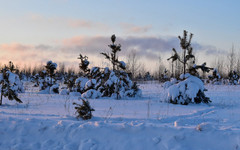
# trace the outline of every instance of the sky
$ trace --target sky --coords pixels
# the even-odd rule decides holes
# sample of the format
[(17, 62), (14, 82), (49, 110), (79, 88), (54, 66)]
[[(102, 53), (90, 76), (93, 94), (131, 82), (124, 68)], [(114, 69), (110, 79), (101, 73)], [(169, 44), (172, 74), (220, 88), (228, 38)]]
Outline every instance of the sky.
[(108, 46), (112, 33), (118, 37), (116, 42), (122, 44), (122, 52), (120, 52), (119, 57), (126, 61), (126, 56), (134, 49), (137, 53), (140, 60), (146, 67), (154, 69), (160, 55), (163, 62), (167, 63), (166, 59), (171, 55), (171, 50), (174, 46), (180, 53), (178, 35), (182, 35), (184, 29), (194, 34), (192, 42), (194, 50), (197, 56), (199, 63), (207, 62), (211, 64), (214, 60), (216, 55), (227, 55), (233, 44), (237, 52), (240, 48), (240, 21), (239, 17), (240, 11), (240, 1), (236, 0), (180, 0), (171, 0), (167, 1), (163, 0), (75, 0), (14, 0), (8, 1), (4, 0), (0, 0), (0, 63), (4, 64), (11, 60), (15, 63), (21, 66), (28, 65), (44, 64), (46, 61), (51, 60), (58, 63), (63, 62), (69, 66), (78, 67), (79, 60), (77, 58), (80, 53), (88, 56), (92, 66), (96, 66), (104, 64), (104, 57), (100, 55), (100, 52), (110, 52)]

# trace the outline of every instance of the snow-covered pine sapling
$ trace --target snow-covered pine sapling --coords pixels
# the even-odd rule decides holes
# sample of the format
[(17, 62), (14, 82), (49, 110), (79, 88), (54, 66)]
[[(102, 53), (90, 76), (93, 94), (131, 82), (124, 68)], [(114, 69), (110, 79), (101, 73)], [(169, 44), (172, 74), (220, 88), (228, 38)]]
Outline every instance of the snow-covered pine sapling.
[(87, 56), (83, 56), (80, 54), (78, 58), (79, 60), (80, 58), (81, 62), (79, 64), (80, 69), (86, 74), (89, 73), (90, 69), (88, 67), (89, 63), (90, 64), (88, 60), (88, 57)]
[(116, 78), (113, 86), (109, 87), (110, 88), (115, 88), (113, 89), (109, 89), (115, 92), (112, 93), (116, 93), (116, 98), (118, 99), (120, 98), (119, 93), (120, 95), (121, 82), (119, 79), (119, 78), (121, 75), (120, 69), (124, 70), (126, 69), (126, 65), (125, 62), (121, 61), (118, 60), (118, 58), (117, 53), (121, 51), (121, 45), (119, 44), (115, 44), (116, 38), (115, 34), (114, 33), (111, 37), (111, 42), (113, 43), (107, 46), (110, 47), (111, 51), (111, 53), (110, 54), (106, 53), (100, 53), (105, 56), (105, 58), (109, 60), (112, 63), (113, 69), (112, 75), (116, 76)]
[[(173, 67), (173, 62), (177, 60), (183, 64), (184, 75), (185, 73), (186, 75), (186, 65), (191, 63), (188, 63), (188, 60), (189, 62), (192, 58), (193, 59), (192, 63), (195, 63), (195, 57), (192, 53), (191, 41), (193, 36), (193, 35), (191, 32), (189, 37), (188, 39), (188, 34), (186, 30), (184, 30), (182, 38), (181, 36), (178, 36), (178, 37), (180, 41), (180, 45), (183, 51), (183, 59), (180, 59), (180, 57), (176, 50), (175, 49), (175, 48), (172, 49), (174, 54), (169, 58), (167, 60), (173, 59), (172, 60), (172, 69)], [(173, 71), (172, 72), (173, 74)]]
[(229, 84), (232, 85), (237, 85), (238, 84), (239, 76), (235, 70), (234, 71), (230, 71), (228, 75), (229, 80)]
[(220, 75), (218, 72), (219, 71), (215, 68), (212, 73), (213, 74), (208, 76), (208, 77), (212, 84), (219, 85), (220, 83), (221, 76)]
[(171, 50), (173, 51), (173, 55), (169, 58), (166, 60), (172, 60), (171, 64), (172, 62), (172, 72), (171, 77), (173, 77), (173, 74), (174, 70), (173, 72), (174, 68), (174, 63), (176, 60), (180, 60), (180, 58), (178, 54), (174, 48)]
[(82, 98), (81, 97), (82, 103), (83, 104), (79, 104), (74, 102), (73, 105), (75, 105), (76, 112), (74, 113), (77, 114), (77, 118), (82, 118), (83, 120), (87, 120), (92, 118), (92, 111), (95, 111), (90, 105), (89, 101)]
[(165, 68), (161, 78), (163, 82), (164, 80), (164, 82), (167, 81), (169, 79), (168, 74), (168, 70)]
[(39, 85), (39, 74), (38, 73), (36, 74), (32, 77), (32, 82), (36, 83), (34, 85), (34, 87), (38, 87)]
[[(202, 65), (195, 65), (195, 57), (192, 52), (194, 50), (191, 46), (191, 41), (193, 34), (190, 34), (190, 36), (188, 39), (187, 33), (188, 32), (184, 30), (183, 37), (178, 37), (180, 40), (180, 45), (183, 51), (183, 59), (180, 59), (180, 58), (175, 49), (173, 49), (174, 53), (175, 54), (168, 59), (168, 60), (172, 59), (172, 62), (177, 60), (183, 64), (184, 66), (184, 71), (182, 75), (180, 77), (180, 81), (179, 81), (172, 79), (169, 83), (169, 81), (164, 84), (164, 86), (167, 92), (166, 96), (166, 100), (171, 103), (176, 104), (181, 104), (186, 105), (190, 103), (209, 103), (212, 101), (207, 97), (205, 96), (204, 92), (205, 90), (203, 81), (198, 77), (197, 69), (201, 69), (204, 72), (208, 72), (213, 68), (206, 67), (206, 62)], [(188, 69), (186, 69), (186, 65), (188, 65)]]
[(206, 62), (205, 62), (201, 65), (196, 65), (192, 68), (195, 69), (201, 69), (201, 70), (203, 73), (203, 77), (202, 77), (204, 80), (206, 72), (208, 73), (211, 69), (212, 70), (214, 69), (206, 66)]
[(68, 89), (69, 89), (69, 92), (73, 92), (74, 91), (74, 87), (75, 81), (77, 78), (75, 75), (71, 75), (73, 76), (70, 76), (66, 78), (64, 83), (66, 84)]
[(9, 64), (7, 68), (12, 72), (16, 71), (16, 69), (14, 65), (10, 60), (9, 63)]
[(100, 53), (105, 56), (105, 58), (109, 60), (112, 64), (113, 68), (113, 71), (118, 70), (120, 70), (117, 68), (126, 69), (126, 65), (125, 62), (121, 61), (118, 60), (117, 52), (120, 52), (121, 50), (121, 45), (119, 44), (115, 44), (116, 38), (117, 37), (113, 34), (111, 37), (112, 44), (108, 45), (111, 49), (111, 53), (110, 54), (106, 53)]
[[(179, 36), (178, 37), (180, 41), (180, 45), (183, 51), (183, 58), (184, 72), (185, 75), (186, 71), (186, 67), (187, 61), (191, 59), (192, 58), (194, 58), (194, 64), (195, 62), (195, 57), (192, 53), (191, 40), (193, 35), (191, 32), (190, 35), (189, 40), (187, 36), (187, 32), (188, 31), (184, 30), (183, 37)], [(186, 51), (188, 52), (186, 55)]]
[(40, 92), (41, 94), (45, 94), (49, 93), (52, 94), (59, 93), (59, 85), (57, 84), (55, 84), (55, 71), (57, 67), (57, 64), (52, 62), (53, 61), (48, 61), (45, 67), (47, 71), (43, 70), (40, 75), (41, 77), (40, 79), (39, 77)]
[(36, 80), (37, 85), (39, 85), (40, 90), (45, 90), (49, 85), (48, 84), (50, 83), (46, 82), (45, 78), (47, 77), (47, 73), (46, 70), (41, 70), (43, 71), (39, 72), (39, 75), (38, 80)]
[(117, 52), (121, 51), (121, 47), (119, 43), (118, 45), (115, 44), (116, 38), (114, 34), (111, 38), (112, 44), (108, 46), (111, 48), (111, 53), (110, 55), (106, 53), (100, 53), (102, 54), (112, 63), (113, 67), (112, 71), (107, 67), (103, 68), (97, 67), (93, 67), (90, 69), (88, 68), (89, 62), (87, 56), (84, 56), (80, 54), (79, 59), (82, 61), (79, 65), (81, 71), (85, 72), (85, 76), (84, 77), (80, 77), (76, 79), (73, 87), (73, 91), (76, 92), (80, 92), (84, 98), (92, 98), (94, 99), (100, 97), (111, 97), (119, 99), (122, 97), (130, 97), (141, 96), (141, 91), (138, 87), (137, 84), (132, 82), (128, 75), (124, 70), (126, 66), (126, 65), (123, 61), (119, 61), (117, 57)]
[(21, 86), (22, 86), (20, 81), (19, 76), (13, 73), (9, 70), (8, 71), (8, 67), (4, 66), (6, 67), (2, 69), (0, 75), (1, 92), (0, 106), (1, 104), (2, 106), (2, 100), (3, 96), (8, 98), (10, 100), (15, 100), (20, 103), (22, 103), (22, 102), (18, 97), (18, 91)]
[(122, 97), (126, 96), (130, 97), (139, 96), (141, 95), (141, 91), (137, 86), (137, 84), (133, 83), (126, 72), (125, 73), (126, 66), (125, 62), (121, 61), (118, 60), (118, 58), (117, 53), (121, 51), (121, 45), (119, 44), (115, 44), (116, 38), (116, 36), (112, 34), (111, 39), (112, 44), (108, 45), (109, 46), (111, 50), (111, 54), (104, 53), (100, 53), (105, 56), (105, 58), (109, 60), (112, 64), (112, 68), (114, 69), (107, 72), (109, 73), (105, 74), (104, 74), (107, 78), (106, 77), (103, 81), (103, 85), (99, 88), (102, 94), (102, 96), (115, 97), (116, 99), (120, 99)]
[(45, 67), (48, 74), (49, 74), (50, 78), (50, 85), (53, 85), (53, 80), (52, 80), (54, 76), (54, 71), (56, 70), (57, 66), (57, 64), (52, 62), (53, 61), (48, 61)]

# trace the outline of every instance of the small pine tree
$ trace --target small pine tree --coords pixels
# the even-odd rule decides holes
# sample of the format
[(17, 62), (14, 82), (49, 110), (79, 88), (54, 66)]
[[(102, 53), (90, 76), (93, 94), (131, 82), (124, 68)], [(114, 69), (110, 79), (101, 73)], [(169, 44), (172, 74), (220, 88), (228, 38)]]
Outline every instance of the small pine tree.
[[(180, 41), (180, 45), (183, 51), (183, 59), (180, 59), (180, 57), (176, 50), (175, 49), (175, 48), (172, 49), (174, 54), (169, 58), (166, 60), (172, 60), (172, 70), (173, 68), (173, 62), (177, 60), (183, 64), (183, 70), (184, 72), (182, 73), (186, 74), (186, 65), (189, 64), (189, 68), (190, 70), (192, 66), (191, 65), (195, 63), (195, 57), (192, 53), (193, 48), (192, 48), (191, 44), (191, 40), (192, 40), (193, 35), (191, 32), (189, 37), (188, 39), (188, 34), (186, 30), (184, 30), (182, 38), (181, 36), (178, 36), (178, 37)], [(193, 60), (192, 61), (192, 62), (189, 61)], [(172, 73), (173, 75), (173, 70)]]
[(75, 114), (77, 114), (77, 118), (82, 118), (83, 120), (87, 120), (92, 118), (92, 111), (95, 111), (90, 105), (89, 101), (85, 100), (82, 98), (81, 97), (82, 102), (82, 106), (81, 104), (78, 104), (74, 102), (73, 105), (77, 105), (75, 107), (76, 111)]
[(89, 63), (90, 64), (88, 60), (88, 57), (87, 56), (83, 56), (80, 54), (78, 58), (79, 60), (80, 58), (81, 62), (79, 64), (80, 69), (85, 73), (89, 73), (90, 69), (88, 67)]
[(1, 104), (2, 106), (2, 100), (3, 96), (8, 98), (10, 100), (15, 100), (20, 103), (22, 103), (22, 102), (18, 97), (18, 92), (20, 92), (22, 91), (18, 91), (22, 88), (22, 85), (20, 81), (19, 76), (11, 72), (8, 67), (5, 66), (1, 71), (2, 73), (0, 75), (1, 92), (0, 106)]
[(105, 58), (109, 60), (112, 64), (113, 68), (113, 71), (118, 70), (119, 70), (119, 68), (123, 69), (124, 70), (126, 69), (126, 65), (123, 61), (119, 61), (117, 56), (117, 52), (120, 52), (121, 50), (121, 45), (119, 44), (115, 44), (116, 38), (117, 37), (113, 34), (111, 37), (112, 44), (108, 45), (111, 49), (111, 54), (105, 53), (100, 53), (105, 56)]
[[(201, 65), (196, 65), (192, 68), (195, 69), (201, 69), (201, 70), (203, 73), (203, 78), (202, 76), (203, 80), (205, 78), (205, 74), (208, 73), (209, 73), (210, 70), (212, 70), (214, 69), (206, 66), (206, 62), (205, 62)], [(195, 70), (195, 72), (196, 72), (196, 71)]]
[(88, 58), (87, 56), (80, 55), (79, 59), (81, 60), (79, 66), (81, 70), (82, 71), (86, 73), (83, 77), (76, 78), (74, 86), (69, 86), (73, 88), (73, 92), (80, 92), (84, 98), (89, 98), (108, 97), (112, 97), (118, 99), (119, 99), (126, 96), (129, 97), (141, 96), (141, 91), (138, 87), (137, 84), (132, 82), (129, 76), (124, 70), (126, 65), (123, 61), (119, 61), (117, 57), (117, 51), (118, 53), (121, 49), (121, 48), (120, 44), (116, 45), (115, 43), (116, 37), (114, 34), (111, 38), (112, 44), (108, 46), (112, 49), (112, 53), (110, 55), (106, 53), (100, 53), (102, 54), (111, 62), (113, 66), (113, 70), (110, 70), (108, 67), (104, 68), (96, 67), (92, 67), (90, 70), (88, 67), (89, 63)]
[(39, 76), (35, 78), (38, 79), (34, 81), (36, 81), (35, 85), (40, 87), (40, 91), (43, 90), (45, 90), (49, 85), (50, 84), (46, 81), (46, 77), (47, 75), (46, 70), (42, 70), (39, 74)]
[(53, 79), (52, 81), (54, 74), (55, 69), (56, 71), (57, 65), (58, 64), (51, 62), (53, 61), (48, 61), (45, 67), (47, 72), (49, 75), (51, 79), (51, 84), (50, 82), (51, 86), (53, 83)]
[(12, 72), (16, 71), (16, 69), (14, 65), (10, 60), (9, 62), (8, 69)]
[[(112, 44), (108, 45), (108, 48), (109, 46), (111, 50), (111, 54), (110, 55), (106, 53), (100, 53), (105, 56), (105, 58), (109, 60), (112, 64), (113, 68), (112, 76), (116, 76), (118, 78), (112, 85), (107, 88), (109, 88), (106, 92), (105, 90), (105, 94), (108, 93), (116, 93), (116, 98), (119, 99), (120, 97), (120, 90), (122, 86), (121, 80), (120, 77), (124, 75), (122, 74), (126, 74), (125, 72), (121, 72), (120, 69), (124, 70), (126, 69), (126, 65), (125, 62), (121, 61), (118, 60), (118, 58), (117, 53), (121, 51), (121, 45), (119, 44), (115, 44), (116, 38), (115, 34), (114, 33), (111, 37)], [(111, 91), (113, 92), (108, 92)]]
[(74, 90), (73, 91), (75, 84), (75, 80), (78, 78), (74, 75), (66, 77), (65, 82), (64, 82), (67, 86), (67, 87), (69, 90), (69, 92), (73, 92)]
[(211, 84), (213, 84), (217, 85), (221, 84), (220, 80), (221, 78), (220, 74), (219, 74), (217, 69), (215, 68), (212, 73), (213, 74), (208, 76), (209, 79)]
[[(186, 105), (190, 103), (209, 103), (212, 101), (207, 97), (205, 96), (204, 91), (205, 90), (203, 82), (199, 79), (197, 71), (197, 69), (202, 69), (203, 73), (208, 72), (214, 68), (212, 68), (206, 67), (206, 63), (205, 63), (201, 65), (195, 65), (195, 57), (192, 52), (194, 50), (191, 46), (191, 41), (193, 34), (190, 34), (189, 38), (186, 30), (184, 30), (183, 35), (183, 37), (179, 36), (178, 37), (180, 41), (180, 45), (183, 51), (183, 59), (181, 59), (175, 49), (173, 47), (174, 55), (169, 58), (168, 59), (168, 60), (172, 59), (172, 63), (177, 60), (183, 64), (184, 68), (183, 73), (180, 77), (180, 81), (174, 80), (169, 81), (164, 84), (164, 87), (167, 88), (167, 95), (166, 99), (171, 103), (176, 104), (181, 104)], [(188, 69), (186, 69), (186, 68), (188, 64)]]
[(229, 83), (231, 85), (237, 85), (238, 84), (239, 76), (235, 70), (234, 71), (230, 71), (228, 75)]
[(54, 83), (56, 83), (55, 77), (56, 79), (55, 71), (57, 67), (57, 64), (52, 62), (53, 61), (48, 61), (46, 65), (47, 66), (44, 66), (46, 70), (41, 71), (39, 75), (39, 77), (37, 83), (39, 84), (40, 88), (40, 93), (46, 94), (47, 93), (53, 94), (54, 93), (59, 93), (59, 85)]

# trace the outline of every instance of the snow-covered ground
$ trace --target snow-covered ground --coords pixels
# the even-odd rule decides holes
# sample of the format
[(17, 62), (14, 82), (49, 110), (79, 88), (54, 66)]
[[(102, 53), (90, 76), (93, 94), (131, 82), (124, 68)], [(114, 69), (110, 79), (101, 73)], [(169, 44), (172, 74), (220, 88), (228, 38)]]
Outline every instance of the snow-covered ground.
[(175, 105), (163, 102), (162, 97), (162, 88), (160, 84), (140, 84), (143, 91), (143, 97), (138, 99), (129, 99), (115, 100), (106, 98), (102, 99), (90, 99), (90, 104), (96, 111), (93, 112), (93, 118), (88, 121), (78, 120), (75, 118), (73, 102), (78, 101), (78, 97), (57, 95), (39, 94), (28, 84), (26, 84), (27, 88), (25, 93), (18, 95), (24, 104), (18, 104), (13, 101), (3, 100), (3, 104), (0, 108), (0, 150), (24, 150), (33, 149), (52, 150), (56, 149), (77, 150), (126, 150), (130, 149), (143, 150), (212, 150), (235, 150), (240, 149), (240, 86), (228, 86), (210, 85), (205, 87), (209, 90), (205, 94), (212, 99), (212, 104), (192, 104), (187, 106), (179, 105)]

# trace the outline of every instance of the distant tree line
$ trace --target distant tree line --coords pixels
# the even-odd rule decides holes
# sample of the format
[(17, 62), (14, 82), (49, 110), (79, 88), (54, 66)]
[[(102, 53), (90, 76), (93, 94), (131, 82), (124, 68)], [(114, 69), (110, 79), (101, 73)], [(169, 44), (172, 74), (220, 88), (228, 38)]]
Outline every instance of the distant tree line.
[[(178, 78), (181, 73), (184, 69), (184, 64), (178, 61), (168, 61), (168, 63), (163, 63), (164, 61), (159, 53), (158, 59), (155, 63), (157, 67), (154, 71), (150, 71), (152, 67), (147, 66), (141, 61), (141, 57), (136, 50), (133, 49), (128, 52), (125, 57), (126, 67), (126, 72), (128, 72), (130, 77), (135, 81), (140, 81), (157, 80), (161, 82), (168, 80), (173, 77), (174, 78)], [(219, 54), (212, 59), (212, 63), (211, 65), (213, 69), (212, 71), (206, 72), (200, 72), (200, 77), (203, 79), (209, 79), (209, 76), (213, 75), (213, 70), (218, 71), (217, 72), (222, 79), (227, 79), (231, 78), (232, 74), (236, 74), (240, 77), (240, 53), (238, 53), (236, 47), (235, 49), (234, 44), (229, 51), (224, 55)], [(33, 76), (40, 73), (44, 69), (44, 65), (41, 64), (33, 66), (26, 65), (19, 67), (19, 65), (15, 65), (15, 71), (22, 80), (24, 76), (26, 79), (30, 79)], [(56, 71), (56, 76), (60, 76), (62, 74), (66, 74), (70, 75), (72, 74), (77, 75), (82, 73), (80, 69), (76, 69), (72, 66), (66, 66), (64, 62), (60, 62)], [(178, 58), (182, 60), (183, 54), (179, 54)], [(172, 57), (174, 57), (175, 53), (173, 49)], [(4, 65), (0, 65), (0, 69), (4, 68)], [(204, 62), (201, 63), (204, 65)]]

